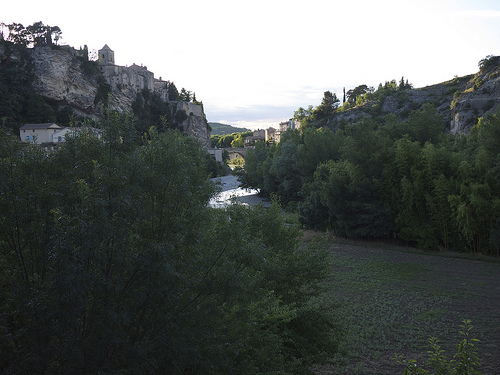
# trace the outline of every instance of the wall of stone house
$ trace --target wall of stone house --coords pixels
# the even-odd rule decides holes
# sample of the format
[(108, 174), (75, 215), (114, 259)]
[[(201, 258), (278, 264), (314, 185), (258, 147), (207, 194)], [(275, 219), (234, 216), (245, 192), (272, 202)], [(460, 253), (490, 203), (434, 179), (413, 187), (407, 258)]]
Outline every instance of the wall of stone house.
[(154, 83), (154, 92), (155, 92), (160, 96), (162, 100), (167, 101), (169, 101), (167, 84), (168, 82), (167, 81), (155, 80)]
[(176, 102), (177, 106), (177, 110), (185, 110), (186, 114), (190, 117), (192, 112), (192, 116), (203, 117), (205, 116), (202, 108), (201, 105), (190, 102)]
[(130, 85), (137, 87), (140, 91), (145, 88), (154, 91), (154, 73), (147, 70), (147, 67), (142, 67), (134, 64), (126, 69), (125, 67), (127, 73), (129, 74)]
[(261, 129), (254, 131), (253, 134), (254, 137), (265, 138), (265, 134), (266, 130), (262, 129)]
[(101, 66), (101, 70), (105, 78), (112, 88), (113, 89), (122, 88), (120, 89), (131, 88), (139, 91), (145, 88), (153, 91), (155, 87), (154, 80), (154, 73), (147, 71), (147, 69), (135, 66), (129, 67), (110, 65)]

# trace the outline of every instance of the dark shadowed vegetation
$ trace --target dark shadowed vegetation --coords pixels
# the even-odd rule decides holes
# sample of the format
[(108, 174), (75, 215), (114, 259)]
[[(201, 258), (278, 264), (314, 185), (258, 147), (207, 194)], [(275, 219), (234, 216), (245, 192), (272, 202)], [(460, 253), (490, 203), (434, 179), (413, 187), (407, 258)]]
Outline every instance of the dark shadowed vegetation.
[(305, 247), (300, 245), (297, 231), (283, 223), (278, 207), (248, 209), (236, 206), (223, 210), (210, 209), (207, 204), (216, 189), (205, 168), (204, 153), (196, 141), (172, 129), (160, 133), (151, 128), (148, 138), (138, 139), (132, 119), (108, 112), (100, 123), (104, 138), (98, 139), (83, 132), (65, 142), (58, 151), (47, 154), (36, 145), (23, 143), (3, 129), (0, 133), (0, 367), (3, 374), (94, 374), (98, 373), (229, 374), (269, 374), (306, 373), (311, 365), (328, 361), (339, 345), (339, 332), (328, 306), (316, 303), (323, 292), (323, 281), (329, 274), (328, 250), (325, 242), (316, 241)]

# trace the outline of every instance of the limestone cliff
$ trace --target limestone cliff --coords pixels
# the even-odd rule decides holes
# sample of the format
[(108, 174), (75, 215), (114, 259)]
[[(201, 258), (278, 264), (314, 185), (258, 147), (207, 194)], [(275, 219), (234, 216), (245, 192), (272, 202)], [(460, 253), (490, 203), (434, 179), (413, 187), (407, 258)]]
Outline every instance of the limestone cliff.
[(401, 120), (405, 119), (411, 111), (421, 109), (425, 103), (432, 103), (436, 108), (436, 113), (443, 117), (443, 126), (449, 129), (452, 116), (450, 106), (455, 92), (465, 89), (466, 84), (470, 77), (470, 76), (458, 78), (446, 82), (421, 88), (415, 88), (409, 89), (389, 95), (380, 101), (372, 100), (336, 115), (329, 121), (332, 125), (338, 127), (340, 124), (359, 121), (363, 117), (369, 117), (373, 118), (382, 117), (389, 114), (393, 114)]
[(177, 102), (177, 110), (184, 110), (188, 116), (187, 115), (187, 119), (182, 122), (183, 132), (199, 140), (205, 147), (210, 148), (210, 132), (208, 127), (208, 123), (205, 117), (202, 106), (194, 103), (181, 102)]
[(488, 113), (494, 113), (500, 102), (500, 56), (490, 56), (489, 59), (485, 59), (480, 71), (473, 76), (468, 82), (464, 90), (455, 93), (451, 106), (451, 113), (450, 132), (456, 134), (467, 134), (477, 121), (478, 117), (482, 117)]
[(98, 76), (84, 73), (82, 67), (82, 60), (77, 58), (77, 52), (71, 48), (54, 49), (50, 47), (38, 47), (36, 48), (28, 49), (34, 66), (33, 71), (36, 78), (33, 83), (33, 88), (42, 96), (60, 105), (70, 106), (77, 115), (96, 118), (98, 114), (97, 108), (94, 102), (97, 93), (98, 83), (97, 84)]

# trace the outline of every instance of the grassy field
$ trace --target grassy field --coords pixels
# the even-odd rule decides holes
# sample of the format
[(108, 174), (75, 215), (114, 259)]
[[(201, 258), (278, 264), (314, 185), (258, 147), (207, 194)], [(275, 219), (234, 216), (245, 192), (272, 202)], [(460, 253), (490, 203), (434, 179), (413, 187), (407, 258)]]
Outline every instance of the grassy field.
[(335, 366), (327, 366), (316, 369), (317, 374), (402, 374), (405, 368), (391, 360), (396, 353), (404, 354), (405, 358), (425, 361), (429, 347), (427, 339), (435, 335), (440, 341), (449, 359), (454, 355), (461, 337), (458, 332), (462, 319), (472, 319), (472, 336), (481, 340), (477, 345), (482, 362), (481, 370), (483, 374), (500, 374), (500, 262), (493, 260), (465, 258), (455, 254), (425, 253), (413, 249), (380, 244), (335, 240), (332, 246), (332, 275), (327, 302), (335, 309), (345, 330), (342, 355), (337, 356)]

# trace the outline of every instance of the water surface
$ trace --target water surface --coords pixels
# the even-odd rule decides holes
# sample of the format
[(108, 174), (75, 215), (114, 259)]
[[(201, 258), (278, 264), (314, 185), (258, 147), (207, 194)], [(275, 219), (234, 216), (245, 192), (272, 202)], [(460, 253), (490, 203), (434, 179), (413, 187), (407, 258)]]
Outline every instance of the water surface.
[(209, 203), (210, 206), (218, 208), (224, 207), (230, 204), (234, 201), (237, 201), (245, 205), (254, 205), (261, 204), (267, 207), (269, 206), (269, 201), (259, 196), (258, 195), (259, 191), (255, 189), (245, 189), (240, 187), (240, 183), (236, 176), (230, 175), (211, 179), (215, 183), (221, 183), (222, 192), (211, 200)]

